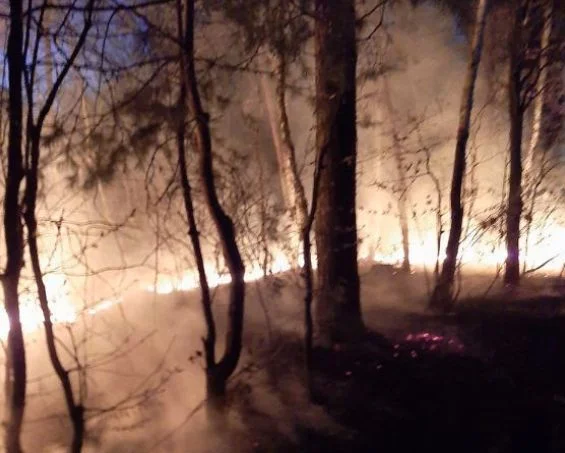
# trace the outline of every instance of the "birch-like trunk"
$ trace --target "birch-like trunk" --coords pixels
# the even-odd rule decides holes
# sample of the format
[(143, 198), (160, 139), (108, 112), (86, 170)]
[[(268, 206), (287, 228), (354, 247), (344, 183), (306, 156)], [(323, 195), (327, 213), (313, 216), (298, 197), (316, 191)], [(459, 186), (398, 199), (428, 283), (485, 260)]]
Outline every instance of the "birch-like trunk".
[(304, 187), (301, 181), (296, 160), (296, 150), (292, 139), (286, 105), (286, 80), (287, 68), (285, 56), (281, 53), (272, 56), (272, 61), (275, 84), (274, 103), (270, 82), (264, 74), (261, 81), (274, 145), (277, 157), (282, 191), (285, 204), (298, 231), (302, 231), (307, 221), (308, 209)]
[(301, 181), (296, 162), (296, 151), (292, 140), (286, 105), (286, 67), (284, 54), (280, 53), (275, 57), (274, 73), (276, 82), (276, 106), (273, 102), (268, 79), (264, 75), (262, 79), (263, 91), (280, 171), (281, 183), (286, 204), (299, 231), (304, 260), (303, 275), (306, 290), (304, 297), (305, 308), (304, 317), (305, 335), (304, 339), (305, 355), (305, 372), (307, 386), (311, 399), (315, 398), (312, 380), (313, 331), (312, 304), (314, 296), (314, 286), (311, 253), (311, 231), (316, 208), (317, 188), (319, 184), (319, 172), (315, 172), (312, 207), (309, 214), (304, 186)]
[(528, 254), (530, 246), (530, 239), (531, 231), (534, 221), (535, 206), (538, 189), (541, 183), (544, 161), (546, 157), (547, 150), (544, 145), (543, 135), (544, 115), (550, 112), (545, 111), (546, 99), (548, 95), (548, 77), (549, 65), (548, 56), (553, 25), (553, 0), (547, 0), (543, 8), (543, 25), (540, 49), (540, 55), (538, 61), (538, 77), (535, 89), (535, 98), (533, 102), (533, 109), (531, 135), (524, 168), (524, 179), (526, 186), (524, 192), (528, 208), (525, 215), (526, 227), (525, 235), (524, 262), (523, 266), (525, 272), (528, 265)]
[(391, 122), (393, 145), (393, 154), (398, 180), (398, 185), (396, 188), (397, 204), (403, 254), (402, 269), (410, 273), (411, 268), (410, 259), (410, 237), (408, 219), (408, 187), (402, 152), (402, 145), (396, 129), (393, 104), (390, 94), (390, 86), (386, 77), (384, 77), (384, 97)]
[(461, 198), (466, 165), (466, 153), (470, 127), (476, 81), (482, 53), (483, 40), (489, 0), (480, 0), (476, 11), (476, 23), (471, 46), (471, 56), (463, 89), (455, 153), (450, 199), (451, 222), (446, 250), (446, 255), (438, 281), (431, 296), (430, 305), (431, 309), (449, 310), (454, 302), (453, 288), (463, 224), (464, 208)]

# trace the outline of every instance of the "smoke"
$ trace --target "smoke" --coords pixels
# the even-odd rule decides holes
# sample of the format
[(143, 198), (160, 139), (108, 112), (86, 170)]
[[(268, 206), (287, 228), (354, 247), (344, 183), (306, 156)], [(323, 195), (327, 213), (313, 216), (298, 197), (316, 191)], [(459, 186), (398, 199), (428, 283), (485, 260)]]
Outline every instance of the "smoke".
[[(199, 351), (204, 330), (197, 291), (156, 296), (140, 291), (150, 286), (168, 293), (193, 276), (193, 264), (176, 176), (176, 162), (168, 144), (170, 133), (162, 129), (151, 141), (137, 143), (145, 147), (145, 160), (135, 157), (110, 180), (93, 186), (86, 193), (69, 186), (63, 177), (70, 175), (69, 167), (58, 161), (44, 175), (44, 196), (40, 214), (44, 271), (67, 276), (63, 293), (76, 304), (77, 320), (73, 327), (57, 326), (66, 366), (72, 369), (75, 389), (82, 388), (90, 413), (87, 451), (107, 452), (150, 451), (231, 451), (234, 435), (249, 449), (275, 432), (291, 441), (297, 438), (297, 424), (317, 426), (329, 431), (340, 430), (322, 410), (308, 405), (299, 370), (291, 368), (272, 374), (267, 365), (290, 353), (278, 350), (282, 335), (299, 343), (302, 332), (302, 290), (298, 275), (249, 285), (246, 319), (246, 352), (239, 375), (232, 383), (237, 395), (226, 432), (209, 427), (204, 409), (191, 413), (204, 399), (204, 378)], [(420, 248), (425, 259), (434, 258), (438, 208), (447, 229), (450, 180), (461, 93), (468, 57), (467, 40), (455, 17), (427, 3), (416, 8), (400, 2), (386, 12), (384, 25), (372, 39), (360, 42), (358, 101), (358, 217), (361, 258), (384, 257), (393, 262), (399, 257), (398, 182), (393, 155), (400, 142), (409, 183), (408, 197), (409, 223), (414, 248)], [(238, 224), (238, 236), (250, 270), (272, 262), (283, 253), (295, 254), (296, 229), (284, 213), (276, 159), (260, 79), (255, 67), (237, 72), (203, 66), (207, 84), (206, 98), (211, 115), (219, 186), (224, 205)], [(466, 187), (467, 210), (474, 222), (466, 229), (472, 241), (477, 225), (496, 218), (504, 191), (508, 123), (505, 108), (493, 95), (492, 75), (482, 68), (476, 94)], [(28, 334), (29, 393), (25, 438), (27, 451), (59, 452), (68, 443), (69, 428), (59, 386), (48, 363), (42, 332)], [(311, 192), (314, 134), (312, 43), (307, 43), (304, 58), (290, 69), (288, 107), (292, 133), (307, 193)], [(425, 295), (425, 282), (418, 276), (406, 286), (363, 280), (364, 307), (370, 324), (381, 329), (391, 328), (399, 321), (393, 311), (389, 318), (372, 319), (370, 313), (376, 308), (418, 310)], [(222, 276), (223, 267), (213, 227), (204, 208), (193, 157), (189, 162), (201, 235), (208, 263)], [(230, 42), (233, 36), (227, 31), (201, 51), (205, 54), (218, 47), (231, 50), (230, 59), (237, 62), (243, 48)], [(215, 289), (214, 309), (220, 334), (225, 328), (227, 308), (226, 288)], [(483, 241), (483, 252), (472, 257), (480, 265), (500, 239), (495, 229)], [(562, 214), (556, 210), (543, 222), (550, 226), (558, 224)], [(106, 310), (88, 313), (95, 303), (111, 301)], [(548, 188), (544, 213), (557, 203)], [(376, 16), (360, 32), (361, 39), (380, 18)], [(165, 104), (165, 90), (152, 94)], [(23, 286), (32, 287), (28, 271)], [(129, 128), (136, 120), (129, 117), (124, 121)], [(211, 43), (205, 32), (199, 40)], [(391, 107), (384, 101), (387, 90)], [(502, 78), (504, 66), (495, 75)]]

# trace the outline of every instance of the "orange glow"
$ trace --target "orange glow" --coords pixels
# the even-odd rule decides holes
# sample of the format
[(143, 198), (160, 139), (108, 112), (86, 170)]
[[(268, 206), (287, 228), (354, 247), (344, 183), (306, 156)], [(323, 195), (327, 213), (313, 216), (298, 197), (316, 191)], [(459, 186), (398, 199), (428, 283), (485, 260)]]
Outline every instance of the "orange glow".
[[(530, 241), (530, 248), (527, 255), (522, 249), (522, 257), (530, 269), (544, 264), (543, 271), (547, 273), (557, 273), (561, 271), (565, 261), (565, 227), (553, 225), (543, 231), (532, 231)], [(72, 302), (65, 276), (60, 274), (50, 274), (44, 277), (49, 300), (53, 322), (59, 324), (72, 324), (77, 320), (79, 308)], [(503, 245), (492, 246), (481, 243), (469, 244), (464, 241), (460, 248), (460, 257), (462, 265), (469, 269), (478, 270), (491, 270), (504, 264), (506, 254)], [(185, 291), (197, 289), (199, 285), (197, 272), (189, 271), (180, 276), (158, 275), (157, 284), (145, 285), (144, 290), (158, 294), (167, 294), (177, 291)], [(410, 247), (410, 261), (415, 268), (434, 267), (436, 260), (436, 241), (433, 233), (429, 233), (422, 238), (412, 240)], [(25, 333), (33, 332), (42, 327), (43, 317), (36, 295), (29, 291), (22, 291), (20, 298), (22, 327)], [(396, 265), (402, 263), (402, 253), (399, 246), (397, 251), (388, 254), (376, 252), (370, 253), (362, 247), (358, 252), (361, 260)], [(293, 266), (291, 261), (284, 253), (278, 251), (269, 265), (268, 274), (278, 274), (291, 270)], [(231, 279), (228, 273), (220, 273), (211, 263), (207, 263), (206, 272), (210, 288), (229, 283)], [(244, 281), (251, 282), (264, 278), (264, 270), (257, 263), (248, 265)], [(86, 314), (93, 315), (121, 302), (117, 299), (106, 299), (87, 309)], [(9, 324), (6, 312), (0, 309), (0, 338), (7, 339)], [(303, 257), (299, 256), (298, 265), (303, 266)], [(313, 267), (316, 268), (316, 259), (313, 255)], [(440, 263), (444, 258), (443, 252), (440, 256)]]

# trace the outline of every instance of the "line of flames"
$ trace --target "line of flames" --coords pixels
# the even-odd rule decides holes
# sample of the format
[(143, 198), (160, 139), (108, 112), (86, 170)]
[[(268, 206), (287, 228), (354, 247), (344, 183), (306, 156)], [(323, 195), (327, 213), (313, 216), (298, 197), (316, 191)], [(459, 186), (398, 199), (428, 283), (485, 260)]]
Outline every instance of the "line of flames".
[[(554, 226), (550, 234), (540, 234), (540, 239), (553, 239), (532, 241), (535, 245), (530, 249), (525, 259), (530, 266), (535, 266), (545, 262), (544, 271), (551, 273), (560, 272), (565, 264), (565, 227)], [(50, 305), (52, 321), (58, 324), (74, 324), (79, 316), (79, 309), (73, 302), (64, 275), (48, 274), (44, 279)], [(491, 269), (503, 265), (507, 254), (502, 246), (488, 247), (475, 244), (471, 245), (462, 243), (460, 254), (461, 264), (477, 270)], [(195, 272), (187, 272), (179, 277), (159, 275), (156, 284), (145, 286), (144, 290), (162, 295), (178, 291), (187, 291), (199, 288), (198, 278)], [(20, 316), (23, 330), (27, 333), (38, 330), (43, 324), (44, 319), (35, 295), (28, 291), (20, 296)], [(435, 265), (437, 255), (434, 237), (430, 235), (410, 244), (410, 260), (413, 266), (430, 268)], [(360, 258), (365, 261), (395, 265), (402, 261), (402, 250), (387, 253), (369, 252), (361, 249)], [(278, 274), (289, 271), (294, 267), (283, 252), (277, 252), (269, 267), (269, 274)], [(206, 271), (210, 287), (216, 287), (231, 282), (229, 274), (221, 274), (212, 266), (208, 264)], [(106, 299), (86, 309), (86, 315), (93, 315), (121, 302), (119, 299)], [(258, 266), (250, 266), (244, 276), (247, 282), (257, 281), (265, 276), (264, 269)], [(6, 339), (9, 328), (9, 321), (5, 311), (0, 310), (0, 338)], [(302, 266), (303, 262), (299, 257), (298, 265)], [(438, 259), (443, 260), (444, 256), (440, 255)], [(316, 266), (315, 256), (312, 264)]]

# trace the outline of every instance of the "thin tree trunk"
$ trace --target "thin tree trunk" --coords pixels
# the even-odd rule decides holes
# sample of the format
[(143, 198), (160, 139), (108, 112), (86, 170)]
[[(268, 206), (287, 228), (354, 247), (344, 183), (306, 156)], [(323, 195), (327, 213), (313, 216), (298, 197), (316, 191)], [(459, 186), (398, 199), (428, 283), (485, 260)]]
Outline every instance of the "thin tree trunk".
[[(213, 315), (210, 291), (205, 269), (203, 252), (202, 251), (199, 233), (197, 226), (190, 182), (188, 178), (188, 171), (186, 159), (185, 139), (186, 137), (185, 131), (187, 89), (185, 78), (181, 77), (180, 85), (179, 106), (179, 123), (177, 129), (177, 146), (179, 165), (179, 174), (182, 191), (185, 210), (187, 217), (189, 229), (188, 233), (190, 238), (197, 267), (198, 274), (201, 293), (201, 302), (207, 330), (207, 335), (203, 340), (205, 352), (206, 369), (212, 369), (216, 363), (215, 354), (216, 332), (215, 323)], [(186, 70), (186, 61), (184, 55), (181, 54), (179, 61), (181, 74), (185, 74)], [(179, 34), (182, 39), (182, 14), (179, 8)]]
[(324, 164), (321, 168), (319, 196), (315, 228), (318, 269), (318, 289), (316, 309), (316, 323), (321, 339), (328, 341), (346, 341), (363, 334), (364, 328), (361, 312), (357, 255), (356, 184), (357, 133), (356, 128), (356, 70), (357, 54), (355, 9), (353, 0), (341, 0), (332, 2), (317, 0), (315, 31), (316, 63), (316, 146), (318, 155), (325, 154)]
[(466, 164), (466, 150), (470, 127), (474, 96), (474, 90), (481, 58), (485, 25), (487, 16), (488, 0), (479, 0), (476, 16), (476, 24), (471, 49), (471, 57), (463, 90), (456, 144), (454, 164), (450, 198), (451, 222), (446, 251), (446, 255), (438, 281), (431, 296), (430, 305), (431, 309), (449, 310), (453, 303), (453, 289), (462, 229), (464, 210), (461, 198)]
[(23, 41), (22, 4), (21, 0), (10, 0), (10, 29), (8, 41), (7, 56), (9, 67), (9, 123), (8, 168), (4, 201), (4, 230), (7, 258), (6, 266), (2, 279), (5, 308), (10, 322), (7, 343), (5, 389), (4, 438), (6, 453), (21, 453), (21, 435), (26, 399), (26, 355), (20, 316), (18, 288), (23, 261), (24, 246), (23, 241), (23, 229), (21, 221), (21, 207), (19, 201), (20, 186), (23, 176), (22, 145), (23, 113), (22, 105)]
[[(62, 387), (65, 401), (73, 429), (73, 436), (71, 448), (71, 453), (80, 453), (83, 445), (85, 428), (84, 411), (80, 398), (75, 398), (69, 375), (69, 371), (65, 369), (58, 355), (46, 290), (44, 283), (39, 257), (39, 251), (37, 241), (37, 230), (36, 207), (38, 188), (41, 132), (47, 117), (53, 105), (57, 94), (65, 78), (84, 44), (92, 23), (92, 16), (94, 0), (90, 0), (85, 13), (84, 24), (76, 43), (65, 64), (48, 92), (44, 103), (39, 110), (36, 122), (34, 124), (33, 109), (28, 110), (28, 128), (27, 132), (28, 140), (28, 168), (26, 168), (26, 186), (24, 194), (24, 218), (27, 229), (31, 264), (38, 292), (39, 301), (44, 319), (44, 325), (49, 358)], [(34, 78), (30, 77), (28, 88), (28, 102), (30, 106), (34, 106), (33, 94)], [(32, 66), (37, 64), (36, 60), (32, 60)], [(36, 39), (40, 39), (39, 34)]]
[(519, 252), (520, 232), (520, 223), (522, 211), (522, 195), (521, 191), (522, 181), (522, 143), (524, 112), (525, 107), (522, 98), (523, 85), (522, 73), (524, 54), (522, 35), (522, 30), (527, 11), (525, 1), (516, 7), (515, 18), (510, 38), (509, 93), (510, 137), (510, 164), (508, 202), (506, 220), (506, 250), (507, 254), (505, 264), (504, 283), (509, 286), (518, 286), (520, 279), (520, 256)]
[(305, 378), (311, 401), (315, 399), (312, 375), (313, 359), (313, 339), (314, 329), (312, 311), (312, 304), (314, 297), (314, 287), (310, 236), (316, 209), (316, 204), (319, 182), (319, 166), (317, 162), (314, 178), (313, 197), (311, 210), (309, 214), (303, 183), (302, 185), (296, 162), (296, 151), (292, 140), (286, 106), (286, 66), (284, 56), (280, 52), (276, 57), (275, 71), (276, 85), (276, 108), (272, 105), (267, 78), (262, 78), (264, 95), (270, 120), (272, 134), (280, 169), (285, 201), (300, 232), (304, 262), (302, 273), (305, 284), (305, 290), (304, 301), (305, 305), (304, 318)]
[(526, 224), (523, 272), (527, 271), (531, 231), (534, 220), (535, 204), (543, 172), (542, 166), (547, 150), (544, 145), (543, 135), (544, 114), (550, 113), (545, 109), (548, 84), (548, 57), (553, 21), (553, 0), (548, 0), (546, 4), (542, 5), (543, 11), (542, 15), (543, 23), (538, 69), (539, 73), (536, 86), (532, 122), (532, 131), (524, 169), (525, 179), (529, 188), (525, 193), (529, 205), (525, 216)]
[(231, 277), (229, 307), (229, 319), (226, 335), (225, 351), (221, 359), (211, 368), (207, 369), (207, 390), (209, 402), (219, 409), (223, 408), (227, 381), (236, 368), (241, 354), (244, 313), (245, 287), (244, 277), (245, 268), (237, 245), (233, 221), (224, 211), (217, 196), (214, 177), (212, 147), (209, 123), (209, 115), (204, 111), (199, 94), (195, 68), (194, 49), (194, 0), (187, 0), (185, 14), (184, 55), (185, 72), (181, 75), (185, 78), (187, 94), (188, 111), (196, 122), (192, 136), (193, 147), (199, 155), (199, 171), (207, 206), (217, 230), (222, 248), (223, 255)]
[(301, 182), (296, 161), (296, 153), (294, 144), (292, 140), (286, 106), (286, 78), (287, 68), (285, 55), (281, 52), (274, 56), (274, 69), (276, 85), (275, 93), (276, 101), (275, 112), (268, 112), (271, 116), (271, 124), (278, 124), (278, 128), (272, 128), (273, 135), (273, 139), (277, 153), (281, 174), (284, 180), (286, 203), (289, 210), (291, 211), (293, 219), (301, 230), (304, 228), (308, 213), (307, 203), (304, 188)]
[(73, 427), (73, 435), (71, 449), (71, 453), (80, 453), (84, 442), (84, 430), (85, 426), (84, 409), (81, 403), (75, 400), (74, 394), (68, 370), (65, 369), (58, 354), (46, 289), (43, 279), (43, 275), (40, 263), (37, 236), (36, 202), (37, 198), (39, 161), (40, 151), (40, 135), (38, 130), (34, 128), (30, 135), (31, 147), (31, 167), (26, 179), (26, 187), (24, 201), (26, 207), (24, 217), (28, 234), (28, 241), (31, 264), (38, 293), (38, 297), (44, 320), (44, 329), (49, 357), (56, 374), (61, 384), (70, 420)]
[(387, 77), (384, 77), (384, 96), (388, 111), (391, 120), (393, 144), (393, 152), (395, 164), (397, 172), (398, 182), (398, 186), (397, 203), (403, 253), (402, 269), (407, 272), (411, 271), (410, 258), (410, 244), (407, 203), (408, 195), (408, 188), (401, 147), (401, 142), (394, 123), (394, 110), (390, 93), (390, 88)]

